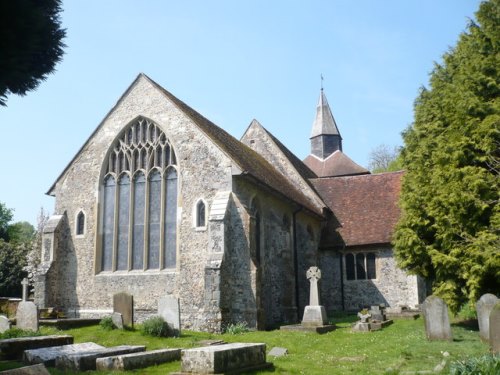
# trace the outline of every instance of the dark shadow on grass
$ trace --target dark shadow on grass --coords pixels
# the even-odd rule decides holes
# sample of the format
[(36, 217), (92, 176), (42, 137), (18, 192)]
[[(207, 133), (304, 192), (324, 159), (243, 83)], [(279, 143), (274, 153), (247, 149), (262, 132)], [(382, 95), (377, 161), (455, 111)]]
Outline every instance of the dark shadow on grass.
[(464, 328), (468, 330), (475, 331), (479, 331), (479, 328), (477, 319), (468, 319), (470, 320), (465, 320), (457, 322), (452, 323), (451, 325), (454, 326)]

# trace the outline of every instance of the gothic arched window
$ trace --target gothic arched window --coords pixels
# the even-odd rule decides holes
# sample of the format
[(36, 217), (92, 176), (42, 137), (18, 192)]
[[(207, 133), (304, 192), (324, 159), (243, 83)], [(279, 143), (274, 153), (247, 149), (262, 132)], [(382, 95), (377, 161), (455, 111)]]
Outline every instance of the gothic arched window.
[(100, 251), (100, 271), (118, 271), (174, 268), (176, 264), (177, 206), (177, 180), (176, 157), (172, 147), (166, 136), (159, 127), (147, 119), (139, 118), (127, 128), (112, 146), (105, 167), (106, 172), (102, 184), (102, 217), (101, 221), (102, 235)]

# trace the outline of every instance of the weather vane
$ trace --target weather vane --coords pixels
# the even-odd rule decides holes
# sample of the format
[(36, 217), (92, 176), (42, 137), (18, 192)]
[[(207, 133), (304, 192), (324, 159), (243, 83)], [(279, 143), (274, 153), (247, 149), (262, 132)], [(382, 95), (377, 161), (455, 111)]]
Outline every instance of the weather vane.
[(324, 78), (321, 72), (320, 76), (321, 80), (321, 90), (323, 90), (323, 82)]

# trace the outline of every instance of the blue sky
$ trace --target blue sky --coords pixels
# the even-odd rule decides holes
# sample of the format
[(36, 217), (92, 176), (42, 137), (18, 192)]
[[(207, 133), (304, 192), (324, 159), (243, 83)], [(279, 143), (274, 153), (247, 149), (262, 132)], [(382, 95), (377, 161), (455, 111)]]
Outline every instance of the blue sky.
[(24, 97), (9, 96), (6, 108), (0, 108), (2, 178), (0, 185), (0, 201), (14, 209), (14, 220), (35, 223), (40, 206), (54, 214), (54, 200), (45, 193), (107, 113), (139, 73), (143, 72), (179, 98), (237, 138), (241, 136), (254, 117), (301, 159), (309, 154), (309, 136), (320, 91), (320, 73), (324, 76), (324, 89), (343, 139), (344, 152), (359, 164), (367, 166), (370, 151), (380, 144), (395, 146), (402, 145), (400, 133), (412, 122), (414, 101), (421, 86), (426, 85), (434, 63), (454, 44), (479, 6), (480, 0), (306, 0), (198, 1), (136, 0), (65, 0), (63, 4), (62, 22), (67, 31), (65, 55), (56, 72), (34, 92)]

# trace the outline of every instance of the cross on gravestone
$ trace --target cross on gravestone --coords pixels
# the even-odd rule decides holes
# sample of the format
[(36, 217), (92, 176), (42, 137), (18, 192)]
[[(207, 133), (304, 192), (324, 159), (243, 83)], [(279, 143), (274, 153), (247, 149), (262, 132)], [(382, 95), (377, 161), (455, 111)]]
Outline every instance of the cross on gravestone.
[(314, 266), (308, 269), (306, 273), (306, 277), (310, 282), (310, 298), (309, 305), (312, 306), (319, 306), (319, 301), (318, 282), (321, 278), (321, 272), (319, 268)]
[(28, 290), (29, 282), (27, 278), (24, 278), (21, 283), (22, 285), (22, 299), (23, 301), (27, 301), (28, 299)]

